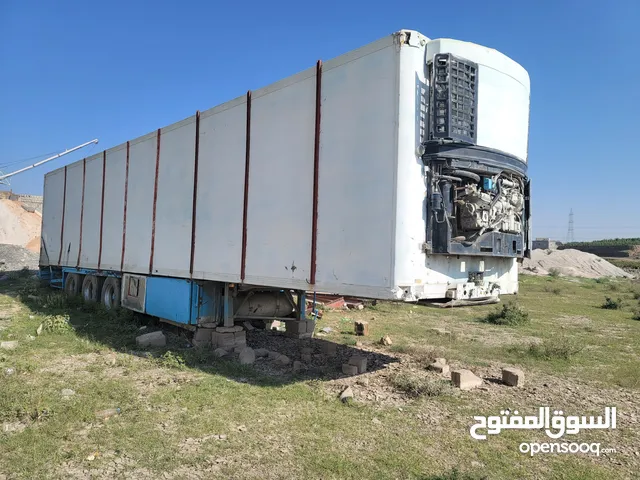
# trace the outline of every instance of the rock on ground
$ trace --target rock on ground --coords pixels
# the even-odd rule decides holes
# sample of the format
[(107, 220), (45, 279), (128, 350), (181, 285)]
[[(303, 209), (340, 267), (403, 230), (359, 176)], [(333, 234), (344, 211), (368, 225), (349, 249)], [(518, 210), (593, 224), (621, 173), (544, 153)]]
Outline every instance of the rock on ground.
[(633, 276), (598, 256), (593, 254), (573, 249), (559, 250), (549, 250), (537, 249), (532, 251), (531, 259), (525, 258), (519, 268), (519, 273), (547, 276), (552, 269), (559, 271), (561, 275), (589, 278), (612, 277), (621, 277), (630, 278)]
[(240, 364), (245, 365), (253, 364), (255, 362), (256, 356), (254, 350), (249, 347), (244, 347), (240, 352), (239, 356), (239, 360)]
[(153, 332), (136, 337), (136, 344), (141, 347), (149, 347), (147, 346), (156, 347), (161, 347), (166, 345), (166, 336), (161, 331)]

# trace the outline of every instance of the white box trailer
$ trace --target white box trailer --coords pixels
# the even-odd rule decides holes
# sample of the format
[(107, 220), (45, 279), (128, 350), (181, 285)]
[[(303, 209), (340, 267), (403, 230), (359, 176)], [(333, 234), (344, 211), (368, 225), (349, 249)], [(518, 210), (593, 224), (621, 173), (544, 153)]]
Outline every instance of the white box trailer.
[(518, 291), (516, 260), (527, 252), (529, 225), (527, 162), (529, 103), (529, 76), (521, 66), (496, 50), (453, 39), (430, 40), (418, 32), (404, 30), (216, 107), (54, 171), (45, 175), (41, 259), (42, 271), (103, 276), (164, 277), (225, 284), (335, 293), (380, 299), (479, 298)]

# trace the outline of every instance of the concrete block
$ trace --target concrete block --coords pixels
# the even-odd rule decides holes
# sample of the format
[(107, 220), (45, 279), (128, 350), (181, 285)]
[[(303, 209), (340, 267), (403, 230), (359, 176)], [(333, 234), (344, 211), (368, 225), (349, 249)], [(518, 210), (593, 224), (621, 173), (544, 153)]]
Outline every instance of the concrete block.
[(195, 346), (203, 346), (210, 345), (212, 338), (212, 334), (214, 330), (200, 327), (199, 326), (193, 336), (192, 343)]
[(449, 365), (444, 364), (437, 362), (433, 362), (435, 363), (430, 364), (428, 368), (430, 370), (443, 374), (448, 374), (450, 370), (450, 369)]
[(366, 372), (367, 364), (367, 356), (355, 355), (349, 359), (349, 364), (357, 367), (357, 373), (364, 373)]
[(343, 364), (342, 366), (342, 370), (343, 374), (348, 375), (357, 375), (358, 373), (358, 367), (355, 365), (347, 364)]
[(451, 373), (451, 380), (454, 386), (458, 387), (462, 390), (470, 390), (479, 386), (482, 385), (482, 379), (478, 377), (470, 371), (465, 369), (461, 369), (457, 370), (453, 370)]
[(240, 364), (245, 365), (253, 364), (255, 362), (256, 356), (254, 350), (249, 347), (245, 347), (240, 351), (239, 360)]
[(522, 387), (524, 384), (524, 373), (522, 370), (515, 368), (502, 368), (502, 379), (504, 384), (511, 386)]
[(250, 321), (245, 321), (243, 324), (245, 329), (248, 331), (256, 330), (255, 329), (255, 328), (251, 323)]
[(308, 319), (310, 320), (306, 320), (306, 333), (311, 335), (314, 333), (316, 325), (316, 320), (314, 319)]
[(238, 326), (226, 327), (222, 326), (216, 328), (216, 331), (220, 333), (232, 333), (239, 332), (243, 330), (243, 326)]
[(217, 348), (214, 350), (214, 354), (215, 356), (220, 358), (225, 356), (228, 355), (228, 351), (222, 348)]
[(446, 359), (442, 357), (438, 357), (440, 358), (435, 358), (434, 361), (435, 363), (439, 363), (443, 365), (446, 365), (447, 363)]
[(235, 345), (238, 346), (242, 346), (246, 345), (246, 332), (244, 331), (239, 331), (241, 332), (236, 332), (234, 333), (234, 337)]
[(355, 321), (354, 324), (355, 334), (359, 336), (368, 336), (369, 334), (369, 326), (368, 322), (364, 321)]
[(335, 357), (337, 354), (337, 344), (332, 342), (324, 342), (323, 345), (323, 353), (330, 357)]
[(166, 338), (162, 331), (156, 331), (138, 336), (136, 339), (136, 344), (140, 347), (161, 347), (166, 345)]
[(221, 333), (217, 332), (217, 342), (216, 346), (221, 347), (227, 349), (232, 349), (236, 346), (235, 342), (234, 333), (230, 332), (231, 333)]

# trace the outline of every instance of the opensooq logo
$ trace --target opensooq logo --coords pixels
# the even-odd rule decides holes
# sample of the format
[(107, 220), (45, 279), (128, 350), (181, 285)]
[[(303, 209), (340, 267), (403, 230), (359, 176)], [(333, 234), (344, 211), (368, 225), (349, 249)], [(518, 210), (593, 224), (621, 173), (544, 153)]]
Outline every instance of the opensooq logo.
[[(591, 416), (565, 416), (562, 410), (552, 412), (554, 416), (550, 415), (550, 407), (540, 407), (538, 415), (520, 416), (516, 409), (512, 415), (509, 409), (500, 411), (500, 416), (473, 416), (477, 423), (470, 427), (470, 434), (474, 439), (483, 440), (489, 435), (499, 434), (503, 430), (513, 429), (528, 430), (540, 430), (544, 429), (548, 437), (556, 440), (566, 434), (573, 435), (584, 429), (616, 429), (616, 407), (606, 407), (604, 420), (602, 416), (595, 417)], [(478, 429), (486, 429), (486, 434), (478, 433)]]

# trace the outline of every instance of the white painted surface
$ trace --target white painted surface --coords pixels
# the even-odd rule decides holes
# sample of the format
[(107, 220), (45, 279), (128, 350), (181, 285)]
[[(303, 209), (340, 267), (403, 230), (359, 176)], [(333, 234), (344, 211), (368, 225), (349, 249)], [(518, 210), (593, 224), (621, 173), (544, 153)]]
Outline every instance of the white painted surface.
[(67, 167), (67, 176), (63, 239), (62, 244), (62, 250), (61, 265), (66, 266), (76, 266), (78, 262), (78, 256), (80, 236), (80, 219), (82, 199), (82, 188), (83, 162), (79, 161)]
[(513, 155), (527, 162), (530, 81), (528, 74), (522, 66), (496, 50), (467, 42), (449, 39), (438, 39), (427, 43), (426, 60), (431, 61), (436, 53), (449, 53), (472, 61), (478, 64), (478, 117), (477, 144), (502, 151)]
[[(101, 269), (110, 270), (120, 270), (122, 255), (122, 243), (124, 204), (124, 195), (126, 164), (126, 143), (106, 152), (104, 209), (103, 214), (103, 230), (101, 264)], [(99, 246), (99, 236), (92, 237), (92, 241)], [(99, 210), (97, 216), (99, 226)], [(85, 209), (87, 208), (85, 194)], [(103, 174), (100, 172), (100, 179)]]
[[(100, 223), (102, 198), (103, 152), (90, 157), (86, 160), (85, 185), (84, 206), (82, 232), (82, 245), (80, 259), (80, 265), (86, 268), (97, 268), (98, 264), (100, 231)], [(104, 233), (109, 236), (111, 233), (106, 214)], [(107, 155), (109, 163), (110, 162), (109, 155)]]
[(189, 277), (191, 247), (195, 144), (195, 115), (181, 122), (162, 129), (161, 133), (160, 156), (156, 213), (156, 225), (153, 270), (153, 274), (184, 277)]
[(200, 121), (200, 130), (196, 228), (196, 243), (194, 255), (194, 277), (198, 278), (236, 282), (240, 281), (245, 162), (246, 99), (242, 97), (202, 113)]
[(58, 259), (60, 251), (60, 235), (62, 220), (62, 211), (64, 188), (64, 169), (60, 169), (46, 175), (43, 188), (43, 195), (46, 200), (43, 204), (42, 221), (42, 238), (40, 254), (40, 265), (44, 266), (53, 265), (58, 265)]
[(378, 288), (382, 295), (392, 289), (394, 181), (397, 152), (396, 143), (398, 61), (397, 48), (390, 38), (375, 44), (365, 54), (351, 57), (344, 63), (342, 57), (325, 63), (322, 84), (322, 111), (319, 183), (317, 254), (317, 289), (322, 291), (341, 292), (345, 284)]
[(313, 192), (313, 163), (315, 128), (315, 68), (295, 76), (285, 88), (271, 88), (255, 92), (252, 99), (250, 164), (247, 228), (246, 283), (269, 284), (276, 283), (294, 288), (307, 289), (310, 272)]
[[(503, 294), (517, 292), (517, 268), (514, 258), (426, 256), (421, 250), (425, 232), (425, 193), (423, 165), (416, 151), (425, 129), (423, 97), (428, 95), (424, 60), (437, 51), (448, 51), (476, 62), (485, 70), (480, 71), (478, 143), (526, 158), (525, 110), (528, 121), (528, 75), (519, 65), (495, 51), (467, 43), (446, 40), (432, 41), (413, 31), (409, 43), (401, 45), (398, 37), (389, 36), (324, 63), (319, 178), (316, 290), (378, 298), (442, 298), (451, 286), (466, 284), (469, 272), (484, 265), (485, 279), (500, 283)], [(307, 283), (310, 277), (315, 109), (315, 67), (253, 92), (247, 230), (246, 283), (285, 288), (314, 288)], [(194, 269), (193, 278), (234, 282), (240, 281), (246, 133), (246, 97), (241, 97), (201, 113)], [(195, 141), (194, 116), (162, 129), (157, 197), (154, 270), (157, 275), (189, 277)], [(157, 140), (154, 132), (131, 142), (124, 272), (149, 273)], [(103, 245), (103, 268), (118, 270), (120, 261), (126, 148), (122, 145), (107, 151)], [(87, 173), (81, 266), (94, 268), (99, 244), (99, 221), (101, 162), (89, 159)], [(63, 173), (62, 169), (46, 176), (42, 236), (58, 261)], [(65, 230), (65, 244), (71, 245), (69, 256), (74, 267), (73, 244), (77, 245), (79, 209), (74, 206), (81, 188), (81, 164), (79, 181), (77, 164), (69, 167)]]
[(149, 273), (149, 266), (151, 247), (151, 241), (153, 210), (153, 202), (155, 179), (155, 172), (157, 141), (157, 133), (155, 132), (130, 142), (129, 184), (128, 188), (125, 251), (124, 271), (136, 273)]

